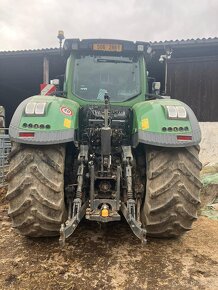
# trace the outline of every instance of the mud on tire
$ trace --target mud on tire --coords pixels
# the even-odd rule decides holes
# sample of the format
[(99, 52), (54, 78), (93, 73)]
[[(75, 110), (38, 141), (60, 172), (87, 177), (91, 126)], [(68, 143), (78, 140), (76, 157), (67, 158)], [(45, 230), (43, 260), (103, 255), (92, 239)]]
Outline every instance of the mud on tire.
[(59, 234), (59, 230), (65, 213), (64, 196), (64, 171), (65, 149), (64, 147), (59, 145), (45, 146), (29, 146), (15, 143), (9, 156), (10, 164), (9, 171), (7, 176), (8, 184), (8, 192), (6, 197), (9, 202), (9, 209), (8, 213), (12, 220), (13, 226), (20, 234), (31, 237), (54, 236)]
[(199, 149), (197, 146), (182, 148), (149, 148), (146, 153), (147, 173), (146, 195), (142, 212), (142, 221), (146, 229), (149, 236), (158, 237), (176, 237), (191, 229), (192, 224), (197, 218), (197, 210), (200, 203), (199, 196), (199, 191), (201, 187), (201, 183), (199, 179), (199, 175), (201, 168), (201, 164), (198, 158)]

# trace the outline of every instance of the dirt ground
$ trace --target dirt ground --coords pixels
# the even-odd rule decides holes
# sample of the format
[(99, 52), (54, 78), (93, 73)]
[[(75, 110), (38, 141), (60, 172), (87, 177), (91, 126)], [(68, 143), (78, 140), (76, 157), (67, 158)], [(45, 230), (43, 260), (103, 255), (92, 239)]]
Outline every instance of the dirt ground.
[(84, 221), (78, 227), (73, 237), (70, 237), (64, 249), (59, 248), (58, 238), (42, 239), (29, 239), (20, 236), (11, 228), (11, 224), (7, 214), (7, 205), (4, 199), (4, 195), (0, 195), (0, 227), (1, 231), (0, 242), (0, 289), (42, 289), (72, 289), (76, 290), (85, 289), (127, 289), (131, 290), (144, 289), (152, 290), (161, 289), (186, 289), (191, 290), (197, 289), (214, 290), (218, 289), (218, 222), (201, 216), (194, 225), (194, 229), (178, 240), (167, 240), (149, 239), (147, 245), (142, 246), (125, 222), (107, 224), (102, 228), (96, 223)]

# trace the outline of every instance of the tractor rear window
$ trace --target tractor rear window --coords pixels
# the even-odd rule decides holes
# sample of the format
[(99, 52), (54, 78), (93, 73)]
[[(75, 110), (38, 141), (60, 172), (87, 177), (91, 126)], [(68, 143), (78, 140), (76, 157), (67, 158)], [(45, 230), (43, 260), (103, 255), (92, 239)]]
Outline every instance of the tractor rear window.
[(100, 56), (93, 56), (87, 55), (78, 57), (75, 61), (74, 71), (73, 78), (73, 93), (79, 97), (88, 100), (104, 100), (105, 92), (109, 95), (112, 101), (117, 102), (124, 101), (140, 94), (140, 85), (139, 60), (128, 57)]

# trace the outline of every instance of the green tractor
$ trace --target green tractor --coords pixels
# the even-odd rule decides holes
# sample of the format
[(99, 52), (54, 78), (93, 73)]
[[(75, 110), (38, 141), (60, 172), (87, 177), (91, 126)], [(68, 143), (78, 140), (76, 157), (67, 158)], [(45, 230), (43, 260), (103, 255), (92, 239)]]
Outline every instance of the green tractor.
[(60, 235), (60, 244), (64, 245), (66, 239), (72, 234), (83, 217), (89, 220), (104, 223), (121, 220), (121, 213), (125, 218), (133, 232), (142, 242), (146, 242), (146, 235), (160, 238), (180, 236), (191, 228), (193, 221), (197, 219), (197, 211), (199, 204), (199, 190), (201, 186), (199, 179), (201, 164), (198, 157), (201, 134), (198, 122), (192, 110), (185, 104), (178, 100), (167, 98), (158, 94), (159, 84), (153, 82), (153, 92), (149, 91), (149, 82), (147, 74), (146, 62), (151, 50), (148, 43), (106, 39), (66, 39), (63, 48), (64, 54), (68, 56), (63, 90), (56, 91), (48, 95), (36, 95), (25, 100), (19, 105), (12, 118), (9, 131), (13, 146), (10, 156), (10, 168), (7, 178), (9, 183), (7, 197), (9, 204), (9, 213), (14, 227), (22, 235), (36, 237)]

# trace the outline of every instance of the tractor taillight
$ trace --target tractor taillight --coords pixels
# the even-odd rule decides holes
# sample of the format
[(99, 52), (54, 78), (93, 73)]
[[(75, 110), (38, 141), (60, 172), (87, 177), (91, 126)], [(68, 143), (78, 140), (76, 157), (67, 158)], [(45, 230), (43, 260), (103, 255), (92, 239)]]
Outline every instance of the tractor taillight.
[(192, 136), (178, 135), (177, 138), (177, 140), (182, 141), (188, 141), (192, 140)]
[(20, 132), (19, 135), (19, 137), (26, 138), (32, 138), (36, 135), (35, 134), (34, 132)]

